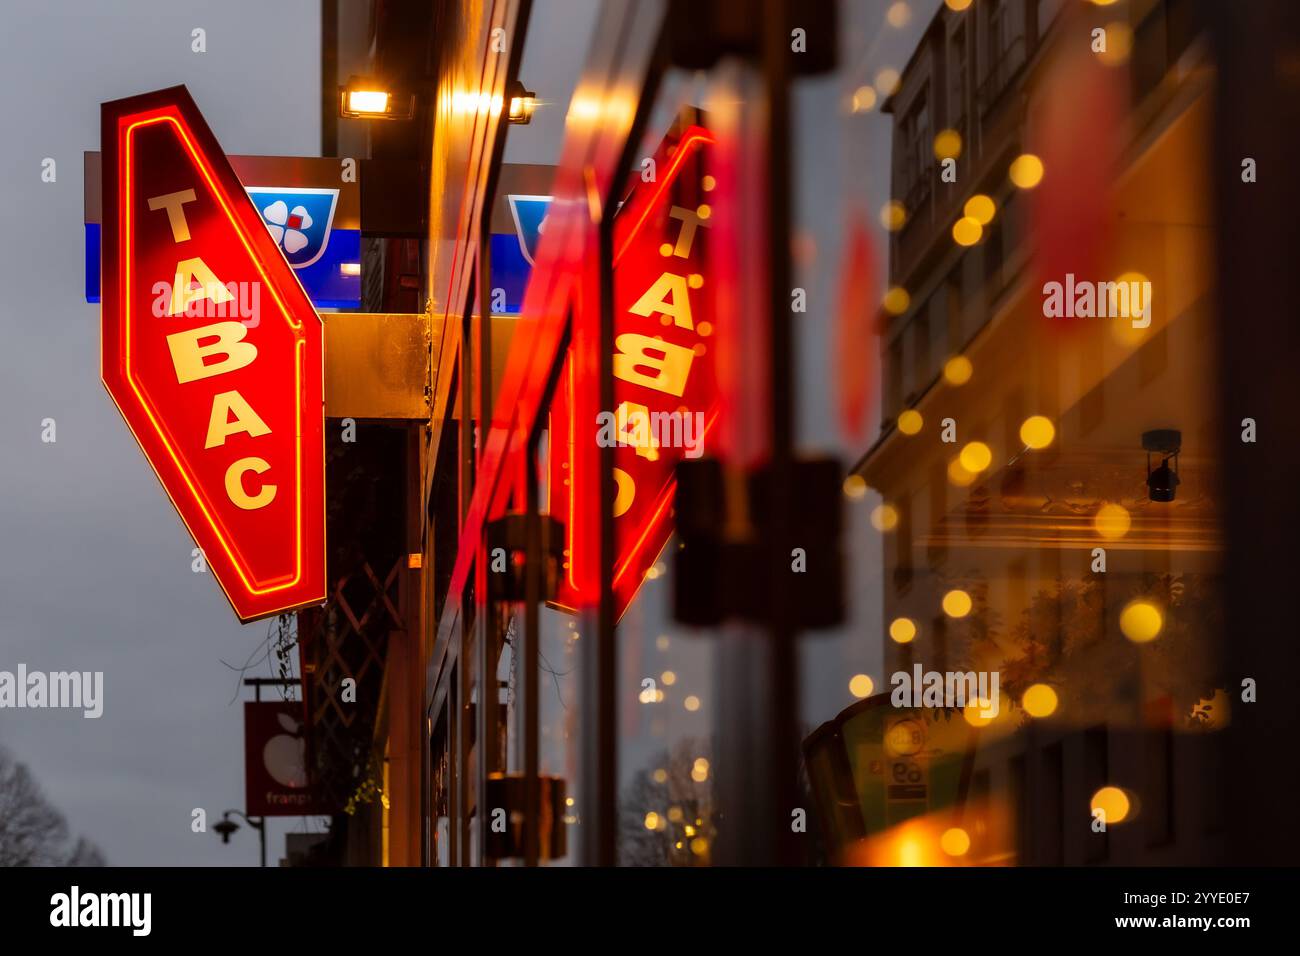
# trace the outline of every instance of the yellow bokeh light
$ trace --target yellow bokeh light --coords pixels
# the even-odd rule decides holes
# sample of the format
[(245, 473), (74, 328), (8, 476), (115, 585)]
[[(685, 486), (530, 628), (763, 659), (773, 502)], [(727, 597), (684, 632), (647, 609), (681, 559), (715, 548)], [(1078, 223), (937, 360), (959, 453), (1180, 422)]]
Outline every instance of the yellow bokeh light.
[(969, 594), (960, 588), (947, 591), (942, 599), (942, 608), (949, 617), (960, 619), (968, 615), (972, 608), (972, 600)]
[(982, 194), (976, 194), (969, 198), (964, 206), (963, 212), (965, 217), (973, 219), (982, 226), (991, 222), (996, 213), (996, 206), (994, 202), (989, 196)]
[(963, 828), (953, 827), (944, 831), (940, 839), (940, 846), (944, 853), (953, 857), (963, 856), (969, 851), (971, 843), (969, 835)]
[(872, 525), (878, 530), (885, 533), (891, 532), (897, 527), (899, 516), (897, 509), (889, 504), (880, 504), (872, 511), (871, 518)]
[(867, 485), (865, 480), (861, 475), (855, 474), (850, 474), (845, 478), (842, 486), (844, 494), (849, 498), (855, 500), (861, 499), (865, 496), (867, 489)]
[(924, 865), (925, 853), (919, 841), (915, 839), (903, 839), (898, 842), (898, 866), (903, 867), (919, 867)]
[(1044, 175), (1044, 166), (1040, 158), (1033, 154), (1026, 153), (1019, 156), (1012, 162), (1009, 168), (1009, 178), (1016, 187), (1022, 189), (1033, 189), (1040, 183)]
[(968, 382), (973, 374), (973, 366), (970, 360), (964, 355), (957, 355), (952, 357), (944, 364), (943, 374), (945, 379), (950, 385), (961, 386)]
[(1019, 433), (1021, 441), (1031, 449), (1040, 450), (1049, 446), (1055, 438), (1055, 428), (1051, 420), (1044, 416), (1036, 415), (1028, 418), (1022, 423)]
[(1027, 688), (1022, 697), (1022, 707), (1031, 717), (1042, 718), (1049, 716), (1056, 711), (1059, 703), (1058, 695), (1053, 688), (1046, 684), (1036, 683)]
[(979, 241), (982, 235), (983, 228), (979, 221), (969, 216), (964, 216), (955, 222), (952, 228), (952, 236), (955, 242), (964, 247), (972, 246)]
[(887, 22), (894, 28), (903, 28), (911, 19), (911, 10), (908, 4), (903, 0), (898, 0), (888, 8), (886, 15)]
[(670, 807), (667, 814), (669, 821), (674, 823), (681, 822), (683, 818), (683, 813), (680, 806), (675, 805)]
[(909, 643), (915, 638), (917, 631), (915, 624), (910, 618), (900, 617), (892, 621), (889, 628), (889, 635), (896, 643), (903, 644)]
[(666, 686), (671, 686), (676, 683), (677, 676), (674, 671), (668, 670), (661, 673), (661, 682)]
[(1128, 511), (1121, 505), (1113, 503), (1108, 503), (1099, 508), (1093, 519), (1094, 528), (1100, 536), (1108, 540), (1117, 540), (1124, 537), (1131, 528), (1131, 517)]
[(1103, 819), (1106, 824), (1117, 824), (1124, 821), (1129, 815), (1131, 806), (1128, 796), (1122, 789), (1112, 786), (1104, 786), (1094, 793), (1091, 799), (1091, 808), (1094, 813), (1099, 810), (1103, 812)]
[(971, 726), (976, 728), (986, 726), (994, 720), (996, 716), (991, 713), (992, 707), (992, 702), (985, 698), (980, 698), (968, 703), (963, 710), (963, 718)]
[(1129, 303), (1130, 313), (1141, 312), (1145, 303), (1142, 297), (1149, 279), (1144, 273), (1131, 270), (1123, 273), (1115, 280), (1117, 284), (1127, 284), (1131, 291), (1136, 283), (1137, 295), (1136, 300)]
[(660, 817), (656, 812), (651, 811), (645, 814), (644, 821), (644, 825), (647, 830), (655, 830), (659, 828), (660, 824)]
[(910, 296), (906, 289), (900, 286), (893, 286), (886, 293), (882, 301), (883, 309), (891, 315), (900, 315), (907, 311), (910, 304)]
[(852, 695), (858, 699), (862, 699), (870, 696), (874, 687), (874, 683), (868, 675), (862, 674), (856, 674), (851, 679), (849, 683), (849, 688)]
[(899, 83), (900, 77), (899, 71), (891, 67), (887, 67), (880, 70), (877, 74), (875, 80), (875, 87), (880, 94), (887, 96), (892, 95), (897, 89)]
[(945, 0), (946, 5), (955, 12), (960, 12), (966, 10), (971, 4), (973, 0)]
[(960, 457), (954, 457), (949, 463), (947, 472), (949, 482), (957, 487), (966, 487), (972, 484), (978, 476), (964, 468), (961, 463)]
[(854, 113), (859, 113), (871, 110), (875, 105), (877, 101), (877, 92), (870, 86), (864, 85), (855, 90), (851, 98), (851, 108)]
[(921, 414), (914, 409), (907, 409), (900, 413), (897, 420), (897, 427), (900, 432), (906, 435), (914, 435), (920, 432), (923, 426), (923, 418)]
[(683, 705), (686, 710), (692, 712), (699, 711), (701, 704), (699, 697), (694, 695), (689, 695), (683, 700)]
[(963, 144), (961, 134), (955, 129), (942, 129), (936, 135), (933, 142), (933, 151), (936, 159), (941, 161), (947, 159), (956, 159), (961, 155)]
[(975, 441), (969, 443), (962, 448), (959, 458), (962, 467), (973, 474), (977, 474), (987, 469), (992, 462), (992, 452), (984, 442)]
[(1127, 23), (1120, 21), (1115, 21), (1105, 25), (1105, 50), (1097, 54), (1100, 60), (1107, 66), (1119, 66), (1128, 61), (1132, 49), (1133, 33)]
[(700, 757), (695, 760), (691, 772), (692, 779), (696, 782), (705, 782), (708, 778), (710, 767), (709, 762), (706, 758)]
[(1137, 297), (1129, 301), (1128, 314), (1115, 315), (1110, 324), (1112, 337), (1116, 343), (1126, 348), (1133, 348), (1142, 343), (1151, 331), (1151, 326), (1141, 327), (1134, 327), (1133, 320), (1134, 316), (1141, 314), (1148, 305), (1144, 296), (1149, 280), (1143, 273), (1135, 271), (1126, 271), (1115, 279), (1116, 284), (1127, 284), (1129, 291), (1137, 289)]
[(655, 782), (661, 784), (667, 781), (668, 777), (667, 771), (663, 768), (657, 768), (652, 775)]
[(1119, 622), (1121, 631), (1127, 638), (1135, 643), (1147, 643), (1158, 637), (1163, 627), (1163, 616), (1158, 608), (1149, 601), (1139, 599), (1129, 602), (1121, 612)]
[(902, 202), (895, 199), (888, 202), (881, 208), (880, 217), (880, 222), (885, 229), (892, 232), (897, 231), (905, 225), (907, 218), (906, 208)]
[(709, 847), (708, 841), (705, 837), (699, 836), (691, 840), (690, 845), (690, 849), (693, 854), (697, 856), (703, 856), (707, 854)]

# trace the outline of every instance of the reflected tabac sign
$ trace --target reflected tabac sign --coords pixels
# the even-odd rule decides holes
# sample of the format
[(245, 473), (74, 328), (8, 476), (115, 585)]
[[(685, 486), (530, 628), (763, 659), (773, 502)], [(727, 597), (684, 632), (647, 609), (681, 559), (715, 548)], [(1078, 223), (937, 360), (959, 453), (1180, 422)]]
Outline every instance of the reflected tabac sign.
[(251, 621), (325, 600), (323, 388), (323, 324), (185, 88), (175, 87), (102, 105), (103, 217), (101, 328), (103, 381), (241, 621)]
[(714, 330), (713, 299), (705, 280), (714, 178), (707, 173), (713, 136), (700, 125), (688, 125), (661, 143), (647, 177), (639, 176), (614, 223), (614, 410), (603, 411), (591, 425), (575, 421), (575, 389), (589, 386), (579, 381), (571, 360), (565, 365), (552, 406), (548, 466), (548, 511), (563, 518), (566, 532), (564, 568), (554, 604), (571, 609), (594, 603), (594, 595), (582, 594), (573, 562), (577, 510), (591, 505), (575, 493), (574, 470), (580, 466), (574, 442), (592, 440), (614, 446), (616, 498), (613, 506), (616, 548), (613, 578), (616, 617), (623, 615), (672, 534), (676, 463), (705, 453), (704, 440), (717, 415), (717, 382), (712, 343)]

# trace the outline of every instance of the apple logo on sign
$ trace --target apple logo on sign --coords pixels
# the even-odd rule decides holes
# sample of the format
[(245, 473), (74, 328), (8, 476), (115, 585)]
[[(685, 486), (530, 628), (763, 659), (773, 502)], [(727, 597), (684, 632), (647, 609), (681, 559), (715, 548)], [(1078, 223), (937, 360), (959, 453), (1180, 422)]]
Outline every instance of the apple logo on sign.
[(282, 728), (289, 732), (271, 737), (265, 745), (262, 756), (265, 768), (272, 778), (283, 786), (294, 788), (304, 788), (308, 782), (306, 770), (306, 742), (299, 734), (301, 724), (287, 714), (279, 713), (277, 718)]

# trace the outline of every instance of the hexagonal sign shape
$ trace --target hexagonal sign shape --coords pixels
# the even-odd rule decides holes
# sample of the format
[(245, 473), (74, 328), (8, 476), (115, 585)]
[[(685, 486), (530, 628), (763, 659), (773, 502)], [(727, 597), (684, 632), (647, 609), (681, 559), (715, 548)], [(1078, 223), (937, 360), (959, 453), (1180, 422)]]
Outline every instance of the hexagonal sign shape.
[(177, 87), (102, 104), (103, 208), (102, 380), (242, 622), (322, 602), (326, 596), (324, 490), (323, 324), (186, 89)]
[(665, 137), (653, 158), (658, 177), (648, 182), (634, 177), (634, 187), (618, 211), (614, 224), (614, 408), (601, 413), (604, 425), (588, 424), (583, 397), (598, 394), (598, 380), (581, 362), (566, 360), (551, 408), (547, 512), (563, 517), (565, 529), (564, 559), (554, 605), (568, 609), (594, 606), (600, 597), (594, 563), (599, 525), (599, 477), (593, 450), (606, 439), (615, 446), (614, 559), (613, 580), (615, 616), (621, 619), (673, 534), (677, 462), (702, 455), (705, 439), (717, 420), (719, 397), (713, 343), (714, 297), (705, 289), (715, 176), (709, 174), (714, 136), (706, 127), (692, 124)]

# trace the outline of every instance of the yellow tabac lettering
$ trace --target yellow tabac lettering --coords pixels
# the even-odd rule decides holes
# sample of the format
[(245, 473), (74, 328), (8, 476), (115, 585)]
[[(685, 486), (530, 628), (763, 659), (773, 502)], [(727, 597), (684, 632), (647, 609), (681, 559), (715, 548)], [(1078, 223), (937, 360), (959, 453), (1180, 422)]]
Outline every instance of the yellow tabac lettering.
[[(242, 341), (248, 330), (241, 322), (227, 321), (186, 330), (168, 335), (167, 340), (178, 382), (184, 383), (237, 370), (251, 364), (258, 354), (254, 345)], [(222, 355), (221, 359), (210, 364), (204, 362), (211, 355)], [(216, 337), (216, 342), (200, 345), (200, 340)]]
[(194, 189), (187, 189), (171, 193), (149, 198), (147, 202), (150, 210), (156, 211), (165, 208), (175, 243), (190, 240), (190, 234), (184, 212), (183, 204), (197, 200)]
[[(271, 433), (270, 429), (241, 395), (238, 391), (229, 391), (214, 395), (205, 445), (205, 449), (222, 446), (230, 435), (246, 431), (252, 438)], [(232, 422), (229, 416), (232, 411), (236, 417)]]
[(709, 224), (706, 222), (707, 216), (701, 214), (701, 209), (708, 210), (706, 205), (695, 211), (674, 205), (670, 209), (670, 217), (680, 220), (682, 224), (673, 252), (674, 257), (687, 258), (690, 254), (697, 227), (703, 225), (707, 228)]
[[(694, 355), (692, 349), (635, 333), (626, 333), (616, 337), (615, 344), (617, 351), (613, 358), (613, 372), (615, 376), (630, 383), (640, 385), (678, 397), (683, 394)], [(653, 370), (654, 375), (640, 370), (644, 368)]]
[(619, 406), (616, 413), (617, 437), (621, 442), (636, 449), (636, 454), (651, 461), (659, 460), (658, 442), (650, 427), (651, 419), (649, 410), (645, 405), (624, 401)]
[(617, 518), (626, 513), (631, 506), (635, 498), (636, 489), (635, 482), (629, 474), (620, 468), (614, 467), (613, 472), (616, 483), (616, 495), (613, 510), (613, 517)]
[[(190, 303), (204, 299), (209, 299), (215, 303), (222, 303), (234, 300), (234, 295), (217, 278), (210, 268), (198, 256), (177, 262), (168, 315), (184, 314)], [(192, 288), (191, 284), (196, 279), (199, 283), (200, 288)]]
[(255, 510), (267, 506), (274, 498), (278, 487), (273, 484), (266, 484), (252, 497), (245, 492), (243, 484), (243, 475), (249, 472), (260, 474), (269, 470), (270, 466), (265, 460), (255, 457), (246, 457), (233, 462), (227, 470), (225, 477), (225, 486), (228, 497), (238, 507), (245, 510)]
[[(665, 271), (659, 278), (638, 300), (628, 311), (635, 314), (648, 317), (657, 313), (661, 313), (672, 317), (676, 326), (688, 330), (694, 330), (686, 278)], [(671, 301), (667, 300), (671, 294)]]

